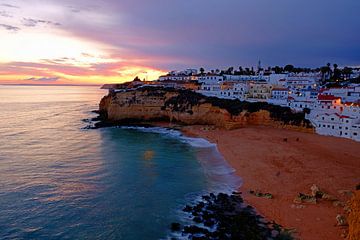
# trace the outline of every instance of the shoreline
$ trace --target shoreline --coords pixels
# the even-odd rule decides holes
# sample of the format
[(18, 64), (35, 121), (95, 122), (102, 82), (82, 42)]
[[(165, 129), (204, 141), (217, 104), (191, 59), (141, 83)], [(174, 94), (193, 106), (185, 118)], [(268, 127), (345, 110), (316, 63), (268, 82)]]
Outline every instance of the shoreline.
[[(350, 199), (349, 191), (354, 190), (356, 185), (360, 182), (360, 161), (356, 150), (360, 147), (359, 143), (350, 140), (288, 130), (268, 127), (254, 126), (232, 130), (223, 130), (212, 127), (200, 126), (183, 126), (180, 131), (186, 136), (203, 138), (217, 145), (219, 151), (241, 179), (243, 183), (239, 190), (246, 202), (252, 206), (267, 219), (274, 221), (286, 228), (296, 230), (295, 237), (307, 240), (327, 239), (332, 240), (341, 239), (346, 233), (347, 228), (338, 226), (336, 218), (338, 214), (345, 215), (344, 206)], [(299, 193), (310, 194), (313, 183), (335, 199), (329, 200), (321, 200), (316, 203), (295, 203), (294, 200)], [(249, 193), (250, 190), (273, 194), (274, 200), (255, 196)], [(171, 127), (171, 125), (158, 123), (154, 126)]]
[[(360, 180), (360, 161), (358, 154), (359, 143), (347, 139), (331, 137), (285, 129), (262, 126), (249, 126), (245, 128), (230, 130), (221, 129), (207, 125), (195, 125), (187, 126), (165, 122), (151, 122), (139, 126), (146, 127), (158, 127), (180, 131), (185, 137), (196, 138), (202, 138), (216, 146), (217, 150), (231, 168), (235, 169), (235, 174), (242, 179), (241, 187), (237, 189), (246, 203), (255, 208), (258, 213), (269, 221), (273, 221), (281, 225), (284, 229), (293, 230), (293, 235), (296, 239), (313, 240), (323, 239), (336, 240), (345, 238), (348, 228), (344, 226), (337, 226), (337, 215), (346, 216), (346, 205)], [(311, 196), (311, 188), (314, 184), (333, 199), (317, 199), (317, 203), (299, 202), (294, 201), (300, 192)], [(250, 191), (262, 193), (270, 193), (273, 199), (255, 196)]]
[[(200, 235), (205, 238), (228, 239), (227, 234), (237, 237), (259, 237), (269, 239), (288, 239), (291, 233), (290, 229), (283, 228), (281, 225), (271, 219), (266, 217), (257, 211), (257, 209), (243, 198), (244, 194), (238, 190), (242, 188), (243, 182), (242, 178), (236, 173), (236, 169), (231, 166), (218, 149), (218, 144), (210, 142), (205, 138), (200, 136), (188, 134), (181, 130), (184, 126), (156, 122), (156, 123), (127, 126), (118, 126), (125, 129), (132, 129), (146, 133), (155, 133), (178, 139), (180, 141), (196, 149), (196, 157), (209, 181), (210, 184), (203, 191), (196, 194), (196, 198), (187, 202), (182, 211), (185, 216), (182, 223), (176, 222), (171, 223), (171, 231), (170, 236), (177, 237), (181, 234), (188, 237)], [(230, 213), (229, 207), (233, 208)], [(214, 226), (223, 226), (218, 228)]]

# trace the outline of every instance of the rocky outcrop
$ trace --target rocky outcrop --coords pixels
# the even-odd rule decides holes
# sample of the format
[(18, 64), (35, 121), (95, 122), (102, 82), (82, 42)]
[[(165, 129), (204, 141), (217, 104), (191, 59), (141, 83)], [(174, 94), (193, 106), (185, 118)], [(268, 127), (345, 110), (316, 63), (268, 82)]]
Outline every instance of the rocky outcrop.
[(350, 213), (348, 219), (349, 229), (348, 240), (360, 240), (360, 189), (356, 191), (350, 203)]
[(313, 130), (310, 124), (304, 118), (304, 114), (292, 113), (290, 109), (272, 105), (265, 103), (255, 103), (241, 102), (237, 100), (229, 100), (214, 98), (210, 98), (190, 91), (149, 87), (131, 91), (112, 93), (102, 99), (100, 105), (100, 111), (106, 120), (113, 123), (129, 123), (159, 121), (179, 122), (188, 125), (214, 125), (221, 128), (232, 129), (246, 126), (247, 125), (262, 125), (279, 127), (284, 128), (293, 128), (298, 130), (312, 132)]

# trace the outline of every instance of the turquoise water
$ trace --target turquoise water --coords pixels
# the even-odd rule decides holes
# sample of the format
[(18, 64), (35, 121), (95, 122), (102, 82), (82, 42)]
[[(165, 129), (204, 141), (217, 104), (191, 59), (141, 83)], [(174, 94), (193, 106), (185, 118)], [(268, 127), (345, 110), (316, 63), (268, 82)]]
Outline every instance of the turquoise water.
[(83, 129), (89, 124), (82, 120), (97, 116), (90, 111), (97, 109), (99, 100), (107, 93), (95, 87), (13, 86), (0, 86), (0, 239), (166, 239), (169, 235), (169, 226), (172, 221), (184, 221), (180, 212), (181, 207), (204, 192), (235, 187), (239, 183), (232, 170), (226, 165), (214, 146), (202, 140), (183, 137), (177, 132), (160, 129), (137, 129), (111, 128), (92, 130)]

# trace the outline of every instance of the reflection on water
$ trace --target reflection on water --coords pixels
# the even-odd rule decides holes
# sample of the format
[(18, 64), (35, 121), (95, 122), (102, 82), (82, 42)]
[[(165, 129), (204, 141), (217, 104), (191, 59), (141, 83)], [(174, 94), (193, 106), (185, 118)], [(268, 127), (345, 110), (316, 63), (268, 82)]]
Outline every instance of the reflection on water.
[(82, 119), (94, 117), (92, 110), (97, 109), (97, 105), (104, 92), (95, 87), (48, 87), (0, 86), (0, 239), (153, 239), (158, 239), (166, 236), (168, 224), (179, 219), (176, 210), (185, 203), (187, 194), (197, 193), (206, 188), (209, 184), (199, 163), (195, 159), (196, 151), (191, 146), (174, 139), (154, 133), (145, 133), (129, 129), (114, 128), (95, 130), (83, 130), (84, 123)]

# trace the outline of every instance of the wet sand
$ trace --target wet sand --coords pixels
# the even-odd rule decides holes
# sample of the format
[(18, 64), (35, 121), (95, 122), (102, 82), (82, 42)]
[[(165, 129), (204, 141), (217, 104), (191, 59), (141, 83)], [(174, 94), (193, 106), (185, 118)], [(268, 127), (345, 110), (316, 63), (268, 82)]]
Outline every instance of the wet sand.
[[(219, 149), (231, 166), (235, 168), (239, 176), (243, 179), (244, 183), (240, 189), (245, 200), (269, 220), (273, 220), (287, 228), (293, 228), (297, 231), (296, 235), (299, 239), (312, 240), (336, 240), (340, 239), (346, 228), (337, 226), (336, 215), (345, 213), (342, 206), (334, 206), (333, 202), (322, 200), (317, 204), (309, 203), (294, 203), (295, 197), (300, 193), (311, 194), (310, 188), (314, 183), (322, 190), (332, 195), (344, 203), (351, 197), (341, 192), (345, 190), (354, 190), (356, 185), (360, 183), (360, 143), (346, 139), (322, 136), (314, 134), (266, 127), (250, 127), (233, 130), (222, 130), (201, 126), (189, 126), (182, 129), (185, 134), (205, 138), (217, 144)], [(273, 199), (260, 198), (249, 194), (250, 189), (273, 194)]]

